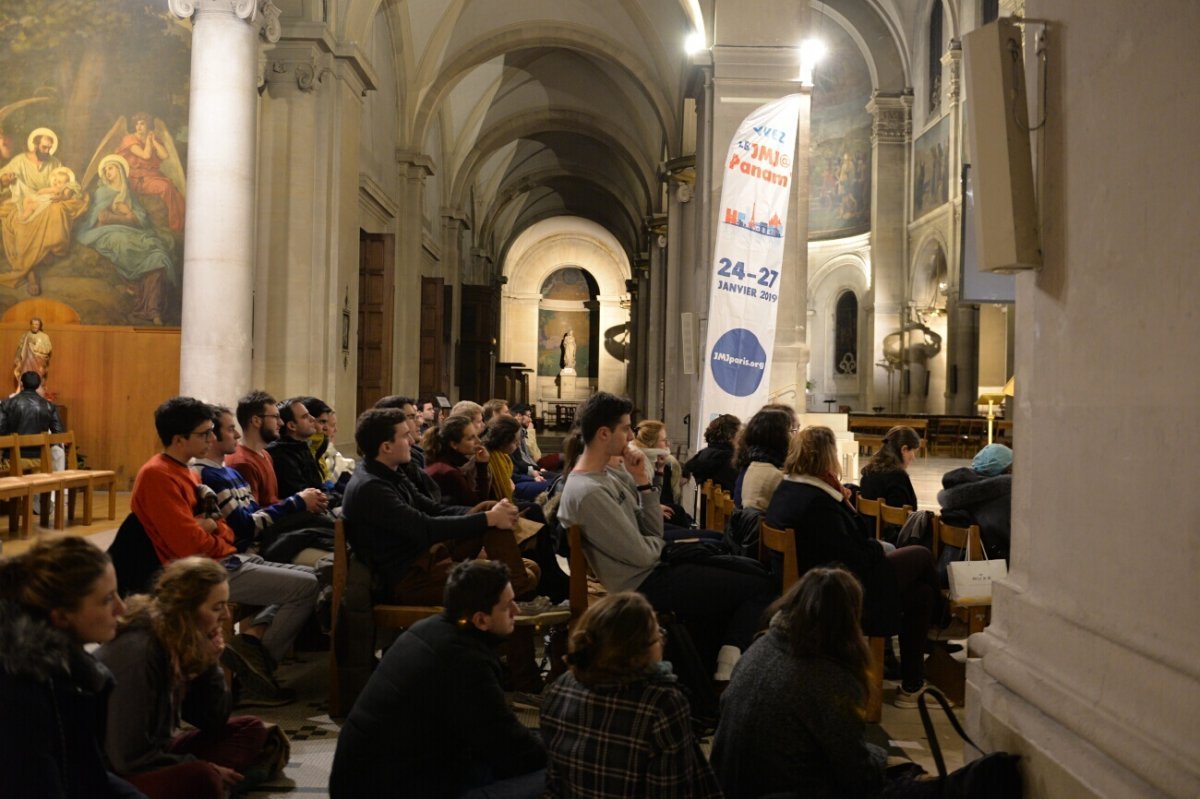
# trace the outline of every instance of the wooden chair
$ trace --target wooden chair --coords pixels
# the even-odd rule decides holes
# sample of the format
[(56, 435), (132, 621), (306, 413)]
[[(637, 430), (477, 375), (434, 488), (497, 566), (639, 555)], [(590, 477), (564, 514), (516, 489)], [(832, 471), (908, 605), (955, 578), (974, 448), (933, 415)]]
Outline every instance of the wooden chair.
[(876, 540), (881, 537), (882, 528), (880, 518), (880, 506), (883, 500), (875, 499), (876, 500), (866, 499), (859, 494), (857, 498), (857, 509), (859, 514), (873, 521), (874, 532)]
[(706, 529), (723, 532), (734, 509), (734, 505), (731, 494), (718, 487), (714, 487), (713, 494), (713, 512)]
[[(339, 612), (345, 598), (350, 569), (350, 555), (345, 533), (344, 520), (339, 519), (335, 522), (332, 612), (330, 667), (329, 711), (331, 715), (343, 715), (349, 711), (349, 705), (342, 693), (342, 688), (339, 678), (339, 662), (337, 640), (341, 621)], [(404, 630), (421, 620), (438, 614), (444, 609), (439, 606), (419, 606), (384, 604), (372, 604), (372, 621), (375, 628)]]
[(0, 436), (0, 451), (9, 470), (5, 476), (0, 477), (0, 499), (9, 503), (9, 534), (17, 533), (20, 538), (29, 537), (32, 526), (32, 499), (29, 484), (11, 474), (13, 455), (16, 449), (16, 435)]
[[(50, 494), (55, 493), (55, 528), (61, 530), (65, 528), (65, 493), (63, 489), (64, 481), (53, 473), (50, 459), (49, 440), (48, 433), (13, 436), (14, 441), (9, 450), (10, 475), (29, 486), (30, 502), (34, 496), (41, 498), (40, 516), (43, 523), (50, 513)], [(40, 471), (25, 473), (21, 455), (21, 449), (37, 447), (39, 451)]]
[(705, 529), (714, 529), (711, 525), (712, 517), (715, 511), (714, 502), (714, 492), (719, 490), (710, 478), (701, 485), (699, 492), (701, 497), (701, 526)]
[[(979, 525), (973, 525), (967, 528), (954, 526), (942, 522), (940, 516), (934, 518), (934, 557), (935, 561), (939, 558), (942, 548), (948, 546), (965, 549), (970, 545), (970, 556), (972, 560), (984, 559)], [(991, 601), (960, 605), (950, 599), (948, 589), (943, 589), (943, 594), (949, 604), (951, 614), (960, 619), (967, 625), (969, 635), (980, 632), (990, 623)]]
[(894, 507), (885, 503), (881, 498), (880, 503), (880, 531), (887, 527), (904, 527), (904, 523), (908, 521), (908, 517), (912, 516), (912, 505), (903, 505), (899, 507)]
[[(760, 560), (766, 563), (768, 551), (779, 553), (783, 557), (782, 592), (786, 593), (800, 579), (794, 531), (790, 529), (779, 530), (763, 522), (760, 529)], [(869, 695), (864, 720), (876, 724), (881, 720), (882, 710), (884, 637), (868, 637), (867, 641), (871, 656), (868, 672)]]
[(73, 430), (58, 434), (49, 434), (48, 444), (52, 446), (57, 444), (63, 446), (66, 460), (66, 471), (54, 473), (64, 481), (64, 487), (68, 494), (67, 509), (67, 521), (72, 521), (74, 517), (74, 497), (81, 489), (84, 494), (83, 524), (90, 525), (93, 521), (94, 494), (97, 487), (106, 488), (108, 499), (108, 512), (107, 519), (115, 520), (116, 508), (116, 471), (79, 469), (75, 437)]

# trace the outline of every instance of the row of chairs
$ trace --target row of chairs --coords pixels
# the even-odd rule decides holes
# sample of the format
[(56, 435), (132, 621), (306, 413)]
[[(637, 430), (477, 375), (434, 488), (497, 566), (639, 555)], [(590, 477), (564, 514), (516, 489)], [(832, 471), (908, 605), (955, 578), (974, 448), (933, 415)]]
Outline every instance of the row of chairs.
[[(93, 519), (94, 495), (97, 488), (105, 488), (108, 493), (108, 519), (115, 520), (116, 508), (116, 472), (103, 470), (79, 469), (74, 432), (48, 433), (0, 436), (0, 498), (10, 503), (9, 533), (17, 531), (19, 518), (19, 536), (25, 538), (31, 535), (33, 500), (39, 497), (42, 520), (48, 518), (50, 511), (50, 495), (55, 495), (55, 529), (63, 530), (68, 519), (73, 521), (76, 495), (82, 491), (84, 496), (83, 522), (90, 525)], [(51, 446), (63, 446), (67, 469), (60, 471), (52, 471)], [(21, 451), (35, 447), (39, 453), (37, 458), (22, 458)]]

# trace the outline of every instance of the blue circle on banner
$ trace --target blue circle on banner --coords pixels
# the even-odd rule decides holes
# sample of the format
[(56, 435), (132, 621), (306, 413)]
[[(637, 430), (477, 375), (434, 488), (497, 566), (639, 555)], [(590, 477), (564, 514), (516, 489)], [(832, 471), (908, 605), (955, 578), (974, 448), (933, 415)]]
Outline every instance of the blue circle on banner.
[(715, 344), (710, 357), (710, 369), (719, 387), (727, 393), (739, 397), (749, 396), (757, 390), (764, 376), (766, 363), (766, 353), (757, 336), (747, 329), (735, 328), (721, 335)]

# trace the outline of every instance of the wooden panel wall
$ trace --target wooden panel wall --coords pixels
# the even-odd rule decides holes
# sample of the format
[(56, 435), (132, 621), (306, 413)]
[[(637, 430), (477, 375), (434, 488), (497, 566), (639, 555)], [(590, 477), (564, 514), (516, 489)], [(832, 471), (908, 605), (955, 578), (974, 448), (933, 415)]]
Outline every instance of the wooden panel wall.
[[(79, 449), (91, 467), (117, 471), (119, 489), (128, 490), (140, 466), (161, 448), (153, 427), (153, 410), (164, 400), (179, 392), (180, 332), (178, 328), (146, 328), (70, 325), (57, 325), (48, 320), (46, 329), (54, 346), (47, 383), (57, 402), (67, 406), (68, 424), (76, 433)], [(15, 353), (17, 342), (28, 327), (27, 322), (0, 322), (0, 364), (8, 364), (0, 373), (7, 380), (11, 372), (11, 354), (6, 361), (4, 353)], [(4, 396), (14, 390), (11, 382), (0, 381)]]

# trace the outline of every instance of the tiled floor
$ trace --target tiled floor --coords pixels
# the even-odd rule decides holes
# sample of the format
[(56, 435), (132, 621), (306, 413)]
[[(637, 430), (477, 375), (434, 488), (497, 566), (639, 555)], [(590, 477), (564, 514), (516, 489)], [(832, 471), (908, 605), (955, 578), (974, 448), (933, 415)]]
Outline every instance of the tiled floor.
[[(299, 700), (284, 708), (243, 710), (284, 727), (292, 742), (291, 759), (281, 778), (250, 793), (255, 796), (325, 796), (339, 727), (326, 713), (328, 659), (326, 653), (301, 653), (296, 661), (281, 666), (280, 680), (297, 690)], [(917, 710), (898, 709), (890, 704), (897, 685), (886, 681), (882, 724), (870, 727), (869, 738), (879, 743), (889, 742), (892, 754), (913, 759), (932, 773), (935, 768)], [(921, 508), (937, 510), (936, 497), (942, 473), (967, 463), (943, 457), (917, 460), (909, 470)], [(89, 536), (98, 546), (107, 547), (115, 534), (116, 525), (128, 512), (128, 493), (118, 496), (118, 518), (116, 523), (103, 519), (89, 527), (73, 526), (66, 532)], [(962, 764), (962, 748), (948, 722), (935, 716), (935, 728), (943, 745), (948, 768), (953, 769)], [(3, 555), (17, 554), (29, 547), (28, 539), (4, 542)], [(536, 710), (517, 708), (522, 722), (536, 726)], [(56, 535), (43, 527), (39, 532), (44, 535)]]

